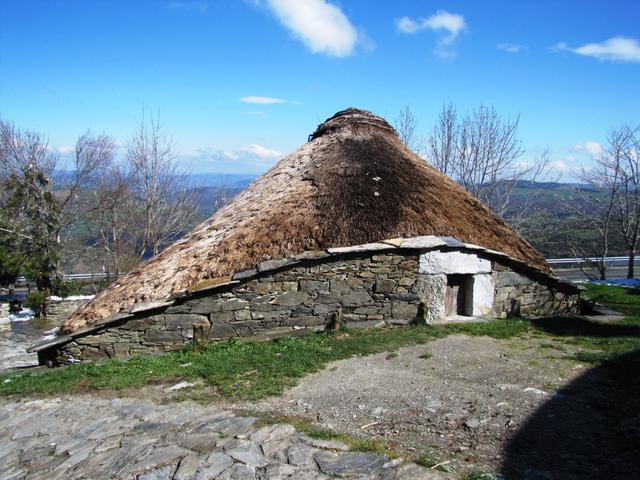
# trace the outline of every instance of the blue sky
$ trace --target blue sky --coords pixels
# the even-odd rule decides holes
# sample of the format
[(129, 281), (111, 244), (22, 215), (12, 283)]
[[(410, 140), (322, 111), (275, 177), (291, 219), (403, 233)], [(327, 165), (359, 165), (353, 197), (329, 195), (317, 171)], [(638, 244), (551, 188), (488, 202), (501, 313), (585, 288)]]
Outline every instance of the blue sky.
[(144, 109), (158, 113), (180, 150), (180, 161), (195, 171), (259, 173), (304, 142), (315, 126), (338, 110), (351, 106), (369, 109), (394, 121), (402, 107), (409, 104), (426, 135), (443, 103), (452, 102), (463, 112), (482, 103), (494, 106), (502, 116), (520, 115), (520, 135), (526, 148), (525, 161), (547, 147), (565, 179), (599, 152), (611, 127), (627, 122), (640, 123), (640, 1), (473, 1), (259, 0), (92, 0), (1, 0), (0, 5), (0, 115), (20, 127), (46, 132), (52, 147), (64, 154), (84, 130), (110, 134), (123, 146)]

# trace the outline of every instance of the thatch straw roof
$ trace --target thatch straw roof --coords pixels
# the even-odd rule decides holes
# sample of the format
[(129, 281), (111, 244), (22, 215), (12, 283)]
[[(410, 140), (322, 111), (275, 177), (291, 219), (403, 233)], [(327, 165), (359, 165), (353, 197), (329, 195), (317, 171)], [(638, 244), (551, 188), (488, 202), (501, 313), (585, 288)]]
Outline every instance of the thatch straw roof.
[(162, 299), (186, 290), (193, 285), (207, 279), (227, 276), (255, 266), (262, 261), (284, 258), (306, 251), (369, 243), (391, 238), (425, 235), (447, 236), (502, 252), (544, 272), (550, 272), (541, 254), (455, 182), (426, 164), (424, 160), (403, 146), (395, 131), (384, 119), (363, 110), (349, 109), (337, 113), (317, 128), (307, 143), (280, 161), (225, 207), (161, 253), (139, 266), (74, 313), (63, 325), (63, 332), (71, 332), (83, 327), (100, 323), (117, 312), (130, 308), (136, 303)]

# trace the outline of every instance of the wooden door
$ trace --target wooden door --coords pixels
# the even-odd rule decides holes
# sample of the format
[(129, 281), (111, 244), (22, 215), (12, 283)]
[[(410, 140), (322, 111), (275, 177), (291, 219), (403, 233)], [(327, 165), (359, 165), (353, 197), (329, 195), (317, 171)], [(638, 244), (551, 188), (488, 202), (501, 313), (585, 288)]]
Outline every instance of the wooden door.
[(447, 287), (445, 293), (445, 316), (462, 315), (466, 315), (466, 307), (467, 275), (447, 275)]

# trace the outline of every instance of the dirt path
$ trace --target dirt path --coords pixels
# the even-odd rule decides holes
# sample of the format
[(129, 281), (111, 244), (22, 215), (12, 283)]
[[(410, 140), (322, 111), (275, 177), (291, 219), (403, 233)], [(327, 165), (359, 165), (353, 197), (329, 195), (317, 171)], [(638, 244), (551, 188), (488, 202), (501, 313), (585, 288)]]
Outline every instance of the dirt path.
[(383, 438), (401, 451), (430, 455), (434, 463), (445, 461), (451, 469), (487, 468), (497, 472), (505, 459), (504, 450), (516, 433), (543, 405), (557, 397), (556, 390), (568, 384), (585, 371), (585, 367), (567, 358), (572, 352), (559, 343), (531, 338), (503, 340), (455, 335), (424, 345), (404, 348), (395, 353), (353, 358), (336, 362), (323, 371), (305, 378), (283, 396), (252, 403), (235, 403), (229, 407), (305, 418), (331, 429), (356, 436)]

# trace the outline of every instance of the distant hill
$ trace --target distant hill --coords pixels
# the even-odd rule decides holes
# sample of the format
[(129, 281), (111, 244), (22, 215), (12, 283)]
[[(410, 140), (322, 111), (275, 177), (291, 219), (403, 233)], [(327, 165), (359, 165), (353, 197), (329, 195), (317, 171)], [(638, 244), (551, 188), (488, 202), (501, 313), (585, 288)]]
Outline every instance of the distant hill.
[(189, 181), (196, 187), (220, 187), (245, 188), (256, 179), (258, 175), (252, 174), (211, 173), (191, 173), (188, 177)]

